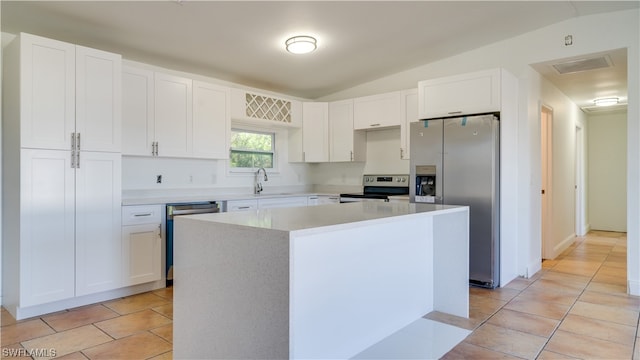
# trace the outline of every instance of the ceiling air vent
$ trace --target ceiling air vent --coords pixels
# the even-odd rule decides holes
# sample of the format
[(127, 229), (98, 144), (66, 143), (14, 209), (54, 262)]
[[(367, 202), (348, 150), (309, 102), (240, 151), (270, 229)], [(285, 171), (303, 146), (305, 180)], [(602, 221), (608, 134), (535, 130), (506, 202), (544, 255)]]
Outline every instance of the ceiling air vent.
[(611, 61), (609, 57), (605, 55), (593, 58), (581, 59), (573, 60), (555, 64), (552, 65), (555, 70), (560, 74), (567, 74), (598, 69), (602, 68), (606, 68), (611, 66)]

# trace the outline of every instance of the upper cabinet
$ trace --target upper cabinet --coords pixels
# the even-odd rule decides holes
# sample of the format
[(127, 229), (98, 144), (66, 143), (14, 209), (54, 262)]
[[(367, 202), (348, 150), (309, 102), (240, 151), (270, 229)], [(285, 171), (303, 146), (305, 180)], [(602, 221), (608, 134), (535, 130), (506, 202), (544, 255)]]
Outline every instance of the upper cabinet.
[(229, 155), (229, 145), (231, 125), (230, 122), (230, 89), (225, 87), (198, 81), (193, 81), (193, 157), (200, 158), (206, 158), (227, 159)]
[(354, 99), (354, 129), (359, 130), (363, 130), (397, 126), (401, 125), (401, 92), (392, 92), (358, 98)]
[(123, 71), (123, 154), (128, 155), (220, 159), (227, 159), (229, 154), (230, 116), (230, 89), (226, 87), (182, 77), (126, 66)]
[(329, 149), (328, 145), (329, 135), (328, 103), (324, 102), (305, 102), (303, 105), (303, 110), (302, 123), (303, 121), (302, 134), (303, 162), (325, 162), (329, 161)]
[(365, 161), (366, 157), (366, 133), (362, 131), (354, 131), (354, 101), (350, 98), (349, 100), (337, 101), (329, 103), (329, 161), (334, 162)]
[(419, 121), (420, 119), (418, 115), (418, 89), (412, 89), (410, 90), (401, 91), (402, 124), (401, 125), (401, 139), (400, 158), (406, 160), (410, 158), (410, 123)]
[(192, 144), (192, 111), (193, 107), (192, 102), (192, 80), (186, 78), (155, 72), (155, 79), (154, 90), (155, 106), (154, 110), (155, 116), (155, 155), (159, 156), (174, 157), (189, 157), (192, 153), (193, 149)]
[(500, 111), (501, 103), (501, 94), (500, 90), (501, 76), (500, 68), (489, 70), (422, 81), (418, 83), (419, 111), (419, 119), (425, 119), (470, 114), (486, 113)]
[(121, 55), (114, 54), (28, 34), (20, 34), (20, 51), (4, 61), (19, 68), (20, 88), (20, 143), (23, 148), (33, 148), (68, 150), (72, 147), (72, 133), (75, 141), (79, 135), (83, 150), (117, 152), (121, 150)]
[(302, 104), (300, 101), (281, 98), (235, 88), (231, 90), (231, 118), (235, 121), (245, 122), (267, 126), (302, 127)]
[(154, 75), (153, 71), (126, 66), (124, 66), (122, 76), (123, 107), (122, 116), (123, 139), (122, 150), (123, 154), (128, 155), (137, 155), (144, 156), (152, 155), (155, 148), (155, 140), (154, 135), (155, 131), (154, 110)]

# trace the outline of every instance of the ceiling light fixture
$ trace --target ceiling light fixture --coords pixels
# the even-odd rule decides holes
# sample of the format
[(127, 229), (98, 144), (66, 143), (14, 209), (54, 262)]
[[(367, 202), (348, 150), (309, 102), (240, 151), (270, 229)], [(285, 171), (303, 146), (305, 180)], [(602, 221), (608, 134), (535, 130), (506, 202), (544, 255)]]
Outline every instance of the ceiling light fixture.
[(604, 98), (596, 99), (594, 100), (594, 104), (597, 106), (609, 106), (618, 104), (619, 100), (617, 97), (613, 97), (609, 98)]
[(285, 41), (286, 49), (289, 52), (295, 54), (303, 54), (308, 53), (314, 51), (317, 47), (317, 40), (310, 36), (295, 36), (290, 38)]

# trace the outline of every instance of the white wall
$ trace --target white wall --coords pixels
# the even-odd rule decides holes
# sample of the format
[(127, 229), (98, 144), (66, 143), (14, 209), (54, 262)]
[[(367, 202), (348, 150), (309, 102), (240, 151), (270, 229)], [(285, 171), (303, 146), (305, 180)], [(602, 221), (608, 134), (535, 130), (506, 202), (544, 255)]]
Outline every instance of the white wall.
[[(637, 220), (640, 216), (640, 109), (638, 100), (640, 96), (640, 9), (578, 17), (499, 42), (456, 56), (431, 63), (354, 87), (325, 97), (320, 101), (330, 101), (414, 87), (421, 80), (497, 67), (505, 68), (520, 79), (520, 110), (518, 129), (518, 165), (516, 169), (502, 169), (506, 171), (515, 171), (518, 175), (518, 196), (512, 200), (519, 208), (517, 228), (519, 246), (517, 255), (520, 275), (528, 275), (539, 266), (541, 242), (540, 233), (540, 199), (539, 195), (540, 163), (540, 130), (539, 109), (545, 86), (540, 76), (528, 65), (627, 47), (628, 61), (628, 177), (628, 206), (627, 217), (635, 222), (628, 221), (628, 278), (630, 293), (640, 295), (640, 224)], [(574, 216), (559, 221), (563, 222), (560, 233), (573, 226)], [(570, 33), (575, 40), (572, 46), (564, 46), (564, 37)], [(578, 120), (579, 114), (566, 110), (570, 117)], [(573, 136), (568, 139), (572, 145), (574, 141)]]
[(591, 229), (599, 230), (627, 232), (627, 151), (627, 112), (615, 112), (613, 113), (604, 113), (590, 114), (587, 121), (589, 126), (588, 143), (588, 178), (589, 186), (588, 190), (590, 221)]

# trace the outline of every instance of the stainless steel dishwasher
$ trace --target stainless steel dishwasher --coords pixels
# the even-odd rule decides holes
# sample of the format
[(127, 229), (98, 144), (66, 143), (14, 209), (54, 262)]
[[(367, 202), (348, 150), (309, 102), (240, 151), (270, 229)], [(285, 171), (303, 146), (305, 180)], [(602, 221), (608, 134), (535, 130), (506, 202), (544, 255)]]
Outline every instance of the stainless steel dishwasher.
[(166, 285), (169, 286), (173, 284), (173, 247), (175, 239), (174, 236), (174, 217), (177, 216), (208, 213), (215, 213), (220, 212), (219, 202), (213, 201), (207, 202), (176, 203), (166, 204)]

